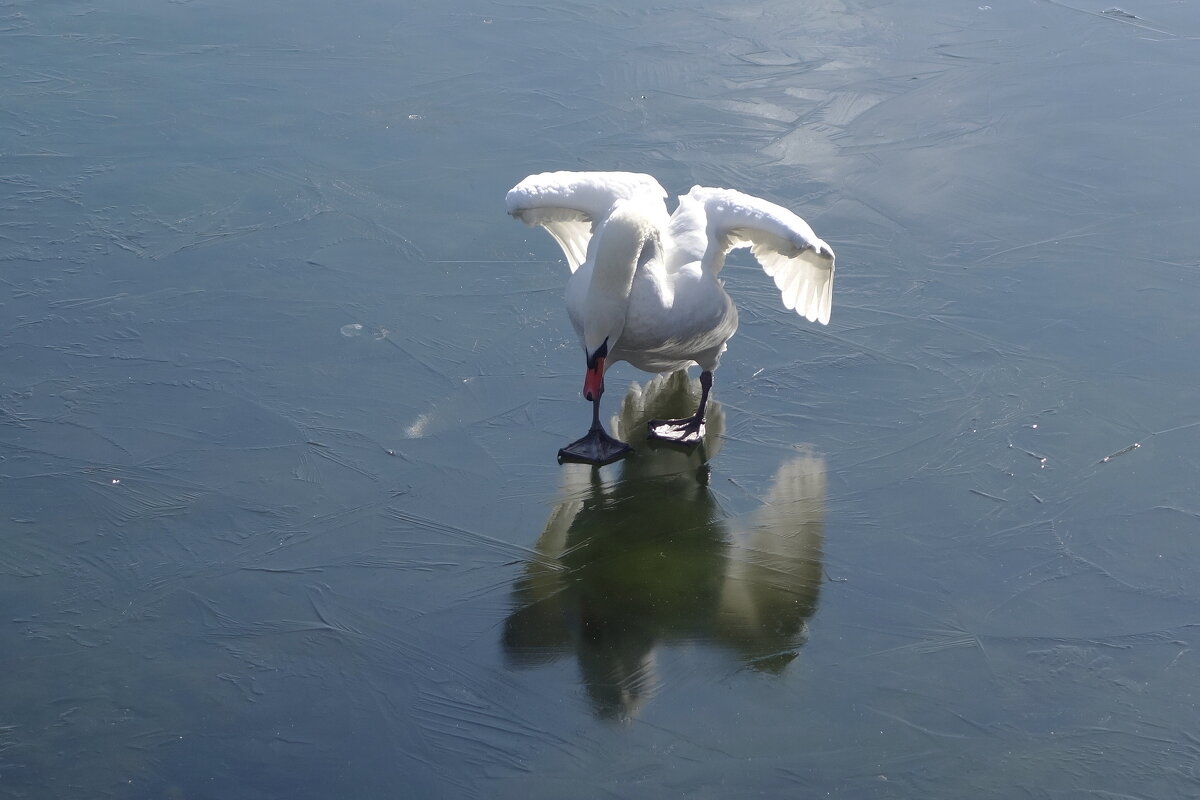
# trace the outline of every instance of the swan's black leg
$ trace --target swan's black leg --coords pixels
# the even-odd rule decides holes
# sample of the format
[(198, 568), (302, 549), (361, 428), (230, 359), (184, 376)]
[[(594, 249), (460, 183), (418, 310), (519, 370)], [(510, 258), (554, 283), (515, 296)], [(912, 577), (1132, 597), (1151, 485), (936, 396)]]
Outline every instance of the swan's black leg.
[(651, 420), (648, 424), (648, 438), (690, 446), (698, 445), (703, 441), (705, 433), (704, 418), (709, 395), (713, 382), (713, 372), (706, 370), (699, 375), (702, 392), (698, 407), (694, 415), (688, 418), (668, 420)]
[(591, 428), (585, 436), (560, 449), (558, 453), (559, 462), (591, 463), (599, 466), (616, 461), (632, 453), (633, 449), (628, 445), (610, 436), (604, 429), (599, 416), (600, 396), (598, 392), (593, 399), (593, 416)]

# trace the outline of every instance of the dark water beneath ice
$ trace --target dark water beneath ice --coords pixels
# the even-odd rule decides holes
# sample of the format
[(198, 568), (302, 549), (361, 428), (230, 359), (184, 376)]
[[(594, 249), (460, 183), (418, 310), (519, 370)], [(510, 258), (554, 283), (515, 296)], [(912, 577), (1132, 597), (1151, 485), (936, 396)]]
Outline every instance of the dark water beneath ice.
[[(1197, 372), (1200, 6), (1156, 0), (1118, 9), (1082, 0), (947, 2), (451, 4), (7, 0), (0, 10), (0, 797), (489, 797), (1182, 797), (1200, 793), (1197, 632), (1200, 627), (1200, 389)], [(578, 394), (583, 365), (561, 303), (566, 271), (551, 240), (504, 217), (503, 193), (527, 173), (559, 168), (649, 171), (674, 193), (698, 183), (749, 190), (800, 212), (839, 254), (832, 324), (823, 329), (782, 310), (774, 287), (745, 255), (724, 271), (743, 318), (716, 379), (714, 422), (703, 454), (650, 449), (598, 472), (554, 463), (555, 450), (584, 431), (589, 410)], [(653, 384), (625, 364), (610, 372), (606, 409), (624, 430), (690, 402), (685, 382)]]

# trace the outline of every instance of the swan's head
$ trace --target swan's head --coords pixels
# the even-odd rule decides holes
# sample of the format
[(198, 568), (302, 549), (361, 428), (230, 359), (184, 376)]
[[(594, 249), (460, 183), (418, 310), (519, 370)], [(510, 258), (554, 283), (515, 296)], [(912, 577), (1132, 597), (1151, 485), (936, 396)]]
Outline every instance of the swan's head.
[(587, 366), (582, 394), (586, 400), (591, 401), (598, 400), (604, 389), (603, 375), (606, 369), (606, 362), (608, 355), (607, 339), (597, 348), (587, 355)]
[(661, 248), (659, 234), (652, 211), (636, 200), (618, 200), (594, 234), (594, 263), (582, 315), (582, 337), (588, 367), (583, 394), (586, 399), (596, 400), (603, 391), (603, 375), (607, 358), (616, 347), (625, 326), (630, 293), (637, 270), (659, 255)]

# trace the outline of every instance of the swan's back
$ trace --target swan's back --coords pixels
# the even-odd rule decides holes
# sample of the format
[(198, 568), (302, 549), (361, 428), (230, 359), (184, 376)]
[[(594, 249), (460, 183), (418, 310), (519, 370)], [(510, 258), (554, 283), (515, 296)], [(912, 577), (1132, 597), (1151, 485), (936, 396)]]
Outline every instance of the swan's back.
[(668, 273), (674, 273), (687, 264), (701, 261), (709, 246), (708, 221), (704, 206), (689, 195), (681, 195), (677, 208), (670, 218), (667, 230), (668, 249), (665, 265)]

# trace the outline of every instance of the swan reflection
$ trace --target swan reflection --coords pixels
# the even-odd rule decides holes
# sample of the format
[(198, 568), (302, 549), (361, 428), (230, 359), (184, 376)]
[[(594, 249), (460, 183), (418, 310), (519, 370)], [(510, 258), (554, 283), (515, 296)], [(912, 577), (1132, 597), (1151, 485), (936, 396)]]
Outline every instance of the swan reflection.
[[(725, 649), (754, 670), (780, 671), (795, 657), (806, 636), (806, 623), (816, 609), (821, 579), (821, 533), (825, 488), (824, 459), (812, 453), (799, 454), (779, 467), (762, 507), (748, 516), (729, 518), (708, 487), (706, 459), (719, 449), (724, 418), (718, 403), (710, 408), (706, 441), (691, 451), (643, 441), (634, 457), (619, 464), (620, 478), (601, 481), (599, 471), (587, 465), (564, 465), (560, 499), (535, 546), (539, 557), (529, 561), (513, 588), (513, 608), (504, 630), (504, 651), (511, 666), (533, 666), (573, 654), (596, 713), (607, 717), (631, 716), (652, 696), (660, 680), (654, 657), (659, 642), (694, 641)], [(699, 389), (681, 371), (630, 389), (612, 426), (622, 439), (644, 430), (647, 419), (666, 417), (695, 405)]]

